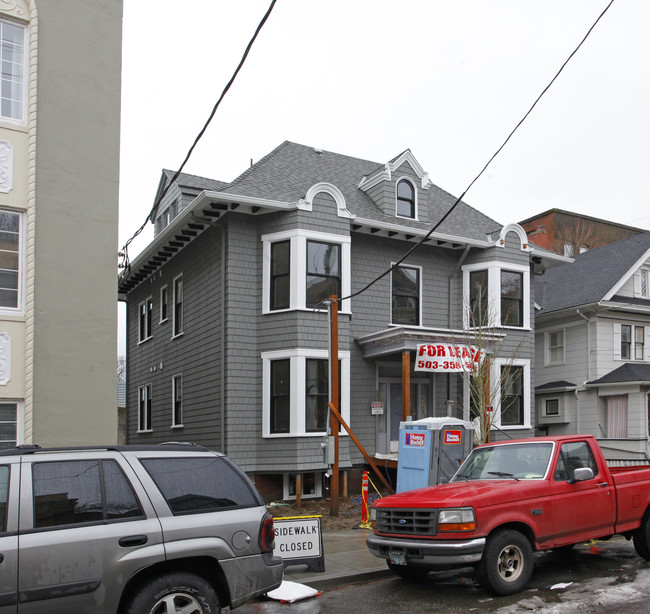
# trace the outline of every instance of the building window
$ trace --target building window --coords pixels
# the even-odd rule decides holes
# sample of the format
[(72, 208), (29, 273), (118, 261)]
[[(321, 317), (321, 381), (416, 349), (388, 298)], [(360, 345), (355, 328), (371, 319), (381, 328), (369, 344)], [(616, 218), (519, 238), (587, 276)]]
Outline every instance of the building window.
[(498, 326), (522, 328), (530, 328), (530, 271), (528, 267), (504, 262), (494, 262), (487, 265), (483, 264), (465, 265), (463, 271), (464, 295), (467, 307), (464, 312), (464, 326)]
[[(263, 407), (263, 433), (265, 437), (287, 435), (293, 436), (322, 435), (327, 432), (329, 415), (329, 375), (327, 350), (294, 349), (262, 353), (264, 390)], [(339, 352), (339, 403), (342, 416), (349, 424), (349, 372), (350, 352)]]
[(18, 408), (16, 403), (0, 403), (0, 449), (14, 448), (17, 444), (18, 430), (17, 418), (18, 420)]
[(496, 393), (492, 399), (494, 415), (493, 424), (500, 429), (531, 428), (531, 405), (530, 401), (531, 391), (530, 361), (526, 359), (508, 359), (492, 358), (490, 366), (490, 395)]
[(420, 268), (400, 266), (391, 271), (391, 286), (392, 290), (391, 303), (391, 324), (397, 324), (420, 326)]
[(138, 432), (147, 432), (152, 430), (151, 422), (152, 414), (152, 385), (150, 384), (138, 387)]
[(615, 395), (611, 396), (607, 396), (607, 437), (621, 439), (627, 438), (628, 434), (628, 399), (627, 395)]
[(290, 306), (290, 260), (291, 252), (289, 240), (274, 242), (271, 246), (271, 275), (270, 310), (288, 309)]
[(624, 360), (633, 360), (635, 361), (644, 359), (645, 337), (645, 328), (642, 326), (626, 325), (624, 324), (620, 326), (621, 343), (620, 348), (621, 358)]
[(0, 115), (4, 118), (20, 121), (24, 121), (25, 107), (25, 27), (4, 20), (0, 20), (0, 59), (2, 66), (2, 76), (0, 86)]
[[(340, 245), (307, 240), (306, 306), (312, 308), (321, 306), (332, 294), (341, 298)], [(341, 305), (339, 301), (337, 309), (341, 310)]]
[(177, 336), (183, 333), (183, 278), (182, 275), (174, 279), (173, 286), (173, 336)]
[(290, 359), (284, 359), (271, 361), (270, 421), (270, 430), (271, 434), (290, 433)]
[(564, 330), (559, 330), (545, 333), (546, 343), (546, 364), (551, 365), (564, 364)]
[(183, 427), (183, 381), (182, 374), (172, 376), (172, 427)]
[(322, 474), (315, 472), (304, 472), (296, 474), (297, 473), (284, 474), (284, 491), (283, 498), (286, 500), (296, 499), (298, 486), (300, 482), (301, 498), (317, 498), (322, 496)]
[[(350, 296), (350, 252), (351, 238), (347, 236), (309, 231), (297, 229), (262, 236), (263, 246), (263, 313), (269, 313), (277, 309), (312, 310), (317, 307), (326, 312), (326, 306), (322, 303), (333, 294), (339, 297)], [(338, 303), (340, 311), (349, 311), (349, 299)]]
[(21, 307), (21, 275), (22, 246), (21, 233), (21, 214), (0, 210), (0, 308), (17, 309)]
[(411, 182), (405, 179), (401, 179), (397, 184), (396, 191), (396, 215), (400, 217), (404, 217), (412, 219), (416, 219), (416, 195), (415, 190)]
[(160, 289), (160, 323), (165, 322), (168, 318), (168, 289), (166, 284)]
[(545, 416), (559, 416), (559, 399), (547, 399), (545, 402)]
[(143, 302), (139, 304), (139, 318), (138, 322), (139, 326), (139, 342), (142, 342), (152, 337), (153, 307), (153, 299), (150, 297)]
[(470, 271), (469, 278), (470, 287), (469, 292), (470, 318), (472, 326), (478, 327), (483, 326), (488, 324), (488, 274), (487, 270)]
[(573, 257), (574, 253), (574, 249), (573, 244), (569, 243), (565, 243), (563, 247), (564, 256), (569, 257)]

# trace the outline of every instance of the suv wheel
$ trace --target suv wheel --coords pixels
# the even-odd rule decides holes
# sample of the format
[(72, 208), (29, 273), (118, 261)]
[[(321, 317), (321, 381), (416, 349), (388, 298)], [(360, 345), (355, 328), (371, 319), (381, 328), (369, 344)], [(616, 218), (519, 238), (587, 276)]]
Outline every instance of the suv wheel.
[(146, 584), (138, 590), (129, 604), (125, 614), (173, 614), (180, 612), (187, 614), (219, 614), (221, 611), (219, 599), (211, 585), (199, 576), (189, 573), (169, 573), (161, 576)]

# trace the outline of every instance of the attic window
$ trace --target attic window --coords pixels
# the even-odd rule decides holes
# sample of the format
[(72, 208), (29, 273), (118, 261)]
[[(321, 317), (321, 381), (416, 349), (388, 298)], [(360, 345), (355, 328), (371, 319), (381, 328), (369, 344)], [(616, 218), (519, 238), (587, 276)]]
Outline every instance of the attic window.
[(415, 219), (416, 204), (415, 201), (415, 190), (412, 184), (407, 179), (402, 179), (397, 183), (396, 198), (396, 216)]

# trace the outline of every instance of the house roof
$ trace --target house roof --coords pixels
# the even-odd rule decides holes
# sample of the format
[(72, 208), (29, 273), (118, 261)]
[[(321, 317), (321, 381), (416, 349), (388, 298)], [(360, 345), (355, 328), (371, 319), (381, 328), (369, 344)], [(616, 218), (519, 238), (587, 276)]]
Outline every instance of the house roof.
[[(619, 283), (633, 273), (633, 269), (642, 258), (650, 253), (650, 231), (576, 255), (572, 264), (567, 264), (548, 269), (543, 275), (536, 278), (535, 291), (535, 301), (541, 308), (538, 315), (563, 309), (596, 303), (606, 299)], [(630, 298), (625, 298), (625, 302), (631, 302)], [(650, 306), (650, 300), (645, 302)]]
[(542, 392), (548, 390), (552, 390), (570, 388), (575, 388), (575, 384), (564, 380), (557, 380), (540, 385), (535, 388), (536, 392)]
[[(304, 197), (310, 187), (320, 182), (328, 182), (340, 189), (346, 201), (347, 208), (356, 216), (377, 221), (395, 223), (395, 217), (385, 214), (359, 186), (362, 179), (382, 169), (384, 165), (373, 161), (365, 160), (286, 141), (248, 169), (222, 190), (231, 193), (280, 201), (295, 202)], [(498, 234), (503, 226), (462, 201), (450, 216), (442, 223), (436, 232), (484, 241), (491, 234)], [(429, 223), (400, 218), (399, 224), (427, 230), (444, 215), (457, 199), (436, 185), (430, 185), (428, 192)]]
[(630, 363), (626, 363), (602, 377), (596, 380), (588, 382), (588, 385), (595, 385), (638, 382), (650, 383), (650, 364)]
[[(204, 190), (220, 190), (229, 185), (228, 182), (220, 181), (186, 173), (181, 173), (175, 182), (181, 187), (185, 187), (201, 191)], [(162, 173), (165, 183), (171, 180), (175, 173), (175, 172), (168, 169), (163, 169)]]

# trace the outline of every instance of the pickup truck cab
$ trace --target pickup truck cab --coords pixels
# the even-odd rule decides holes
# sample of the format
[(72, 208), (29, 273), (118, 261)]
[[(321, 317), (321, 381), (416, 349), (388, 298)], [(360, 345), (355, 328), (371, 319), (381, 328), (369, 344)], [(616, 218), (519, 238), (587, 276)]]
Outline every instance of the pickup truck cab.
[(367, 546), (373, 555), (386, 559), (389, 568), (400, 576), (414, 579), (424, 578), (430, 570), (474, 566), (479, 580), (491, 593), (502, 595), (516, 593), (525, 587), (533, 572), (533, 552), (551, 549), (569, 548), (577, 543), (592, 539), (606, 539), (618, 533), (632, 540), (637, 554), (650, 561), (650, 466), (609, 468), (594, 437), (578, 435), (533, 438), (486, 444), (474, 449), (449, 483), (404, 492), (375, 501), (370, 514), (373, 531), (367, 538)]

